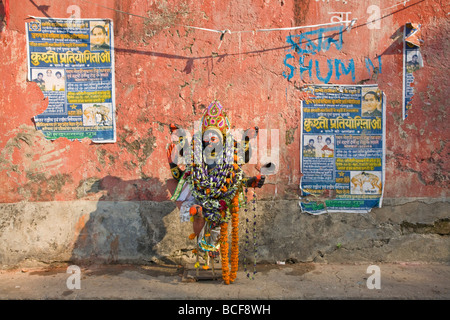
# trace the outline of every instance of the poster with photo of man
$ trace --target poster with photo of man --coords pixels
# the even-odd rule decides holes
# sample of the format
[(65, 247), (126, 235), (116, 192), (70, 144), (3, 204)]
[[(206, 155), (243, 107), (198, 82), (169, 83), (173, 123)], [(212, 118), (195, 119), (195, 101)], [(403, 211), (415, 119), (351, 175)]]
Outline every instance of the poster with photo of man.
[(106, 19), (76, 19), (34, 18), (35, 21), (26, 22), (28, 76), (29, 80), (35, 82), (43, 92), (44, 96), (49, 102), (44, 112), (34, 116), (34, 122), (37, 130), (41, 131), (47, 139), (54, 140), (62, 137), (72, 140), (81, 140), (87, 138), (96, 143), (116, 143), (115, 102), (114, 38), (113, 33), (113, 21)]
[(385, 162), (385, 98), (383, 92), (375, 85), (315, 85), (307, 88), (311, 96), (301, 102), (301, 139), (302, 145), (300, 149), (301, 179), (300, 183), (301, 195), (300, 207), (302, 211), (312, 214), (318, 214), (334, 212), (368, 212), (375, 207), (381, 207), (383, 194)]

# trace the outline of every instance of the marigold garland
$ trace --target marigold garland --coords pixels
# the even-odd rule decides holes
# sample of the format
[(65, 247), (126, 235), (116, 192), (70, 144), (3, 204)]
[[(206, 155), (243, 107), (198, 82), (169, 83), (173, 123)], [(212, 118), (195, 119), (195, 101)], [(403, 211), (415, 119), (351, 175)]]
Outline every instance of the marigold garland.
[(220, 227), (221, 227), (220, 236), (221, 234), (220, 243), (221, 241), (220, 248), (222, 260), (222, 277), (226, 285), (227, 283), (227, 286), (230, 282), (229, 262), (228, 259), (228, 224), (226, 223), (222, 223)]
[[(231, 215), (232, 230), (231, 233), (232, 238), (231, 245), (231, 256), (229, 261), (228, 256), (229, 247), (228, 240), (228, 223), (221, 223), (221, 240), (220, 249), (222, 260), (222, 277), (225, 284), (229, 284), (235, 280), (237, 275), (239, 259), (239, 238), (238, 234), (239, 230), (238, 226), (239, 222), (239, 196), (237, 193), (233, 198), (231, 202), (231, 209), (230, 207)], [(230, 263), (231, 265), (231, 271), (230, 268)]]
[(233, 198), (232, 205), (233, 205), (231, 209), (232, 217), (232, 229), (231, 260), (231, 264), (230, 281), (233, 282), (236, 277), (238, 269), (239, 255), (239, 238), (238, 234), (239, 228), (238, 229), (239, 217), (238, 215), (239, 209), (238, 195)]

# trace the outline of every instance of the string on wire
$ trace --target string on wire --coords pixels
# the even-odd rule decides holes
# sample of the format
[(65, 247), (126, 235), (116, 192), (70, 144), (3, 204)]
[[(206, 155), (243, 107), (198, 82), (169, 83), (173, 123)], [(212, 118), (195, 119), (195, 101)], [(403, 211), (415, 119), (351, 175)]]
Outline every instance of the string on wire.
[[(266, 28), (251, 30), (232, 31), (228, 29), (221, 30), (192, 26), (185, 25), (175, 24), (174, 25), (187, 28), (206, 31), (211, 32), (220, 33), (220, 41), (223, 41), (224, 37), (226, 33), (238, 33), (240, 36), (240, 33), (251, 33), (255, 34), (257, 32), (287, 31), (299, 30), (300, 29), (322, 27), (322, 26), (339, 25), (345, 24), (347, 26), (346, 29), (349, 32), (356, 22), (358, 18), (355, 18), (350, 21), (343, 21), (326, 23), (314, 25), (298, 26), (293, 27), (275, 28)], [(101, 7), (105, 9), (110, 10), (124, 14), (141, 18), (147, 20), (151, 20), (150, 18), (140, 15), (135, 14), (125, 11), (109, 7), (95, 3), (91, 1), (85, 0), (80, 0), (80, 1)], [(398, 6), (403, 4), (406, 8), (406, 4), (412, 0), (400, 0), (399, 2), (389, 7), (383, 8), (381, 9), (382, 11), (394, 8)], [(416, 4), (426, 0), (421, 0), (413, 4)]]
[[(299, 26), (278, 28), (267, 28), (250, 30), (232, 31), (229, 29), (220, 30), (186, 25), (174, 24), (174, 25), (187, 28), (217, 33), (220, 33), (220, 41), (223, 41), (225, 34), (240, 33), (252, 33), (261, 32), (284, 31), (290, 31), (308, 28), (313, 28), (325, 26), (345, 24), (347, 25), (347, 30), (351, 29), (352, 26), (356, 23), (357, 19), (356, 18), (349, 21), (343, 21), (326, 23), (314, 25)], [(132, 16), (138, 17), (147, 20), (152, 20), (149, 18), (144, 16), (131, 13), (102, 5), (86, 0), (79, 0), (87, 3), (92, 4), (103, 8)]]
[(404, 7), (406, 7), (406, 4), (410, 1), (412, 0), (404, 0), (400, 1), (401, 2), (395, 4), (392, 6), (386, 8), (380, 9), (384, 11), (385, 10), (391, 9), (403, 4)]

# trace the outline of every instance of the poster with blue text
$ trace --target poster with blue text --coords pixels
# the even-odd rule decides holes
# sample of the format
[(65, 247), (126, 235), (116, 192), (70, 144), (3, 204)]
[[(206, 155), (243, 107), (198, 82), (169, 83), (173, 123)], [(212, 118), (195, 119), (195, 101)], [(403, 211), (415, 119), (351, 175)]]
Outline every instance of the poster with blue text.
[(66, 19), (37, 18), (33, 21), (26, 23), (27, 37), (28, 80), (37, 83), (48, 103), (46, 110), (42, 113), (34, 117), (36, 129), (42, 131), (46, 138), (52, 140), (62, 137), (72, 140), (88, 138), (97, 143), (103, 143), (116, 142), (115, 124), (114, 73), (114, 48), (113, 25), (111, 20), (89, 19)]
[(322, 85), (307, 87), (307, 98), (302, 101), (301, 145), (300, 158), (302, 176), (300, 186), (302, 193), (300, 204), (302, 211), (314, 214), (319, 214), (327, 212), (368, 212), (375, 207), (381, 207), (384, 187), (385, 161), (385, 97), (376, 85), (347, 86), (337, 85)]

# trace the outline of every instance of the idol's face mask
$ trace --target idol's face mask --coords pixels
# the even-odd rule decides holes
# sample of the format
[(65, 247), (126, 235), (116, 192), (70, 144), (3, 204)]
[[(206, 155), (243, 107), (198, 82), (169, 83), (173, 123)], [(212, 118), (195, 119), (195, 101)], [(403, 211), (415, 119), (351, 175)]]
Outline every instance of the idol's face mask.
[(203, 134), (203, 150), (205, 157), (205, 159), (209, 165), (209, 160), (213, 160), (217, 157), (222, 154), (223, 150), (223, 138), (221, 133), (217, 130), (211, 129), (207, 129)]

